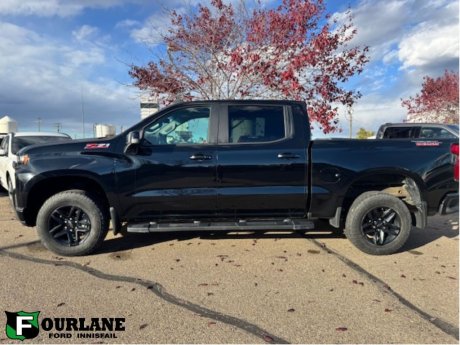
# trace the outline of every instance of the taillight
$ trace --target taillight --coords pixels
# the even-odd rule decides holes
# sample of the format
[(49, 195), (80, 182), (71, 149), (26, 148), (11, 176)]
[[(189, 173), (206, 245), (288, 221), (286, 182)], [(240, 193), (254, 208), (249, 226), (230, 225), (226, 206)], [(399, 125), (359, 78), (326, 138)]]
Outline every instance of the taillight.
[(459, 163), (459, 144), (457, 143), (453, 143), (455, 144), (451, 144), (451, 146), (450, 150), (453, 155), (455, 155), (454, 168), (454, 179), (455, 181), (459, 181), (459, 174), (460, 170)]

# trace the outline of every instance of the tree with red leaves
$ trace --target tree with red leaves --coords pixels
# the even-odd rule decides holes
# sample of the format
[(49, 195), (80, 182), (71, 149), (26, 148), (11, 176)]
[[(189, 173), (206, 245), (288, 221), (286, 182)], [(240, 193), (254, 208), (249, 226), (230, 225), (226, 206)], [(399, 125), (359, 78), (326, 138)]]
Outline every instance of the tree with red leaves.
[(402, 101), (402, 105), (408, 109), (407, 122), (431, 122), (457, 124), (459, 123), (459, 74), (453, 72), (445, 71), (444, 75), (435, 79), (428, 76), (424, 77), (422, 87), (421, 94), (416, 94), (416, 96)]
[(356, 35), (349, 13), (341, 25), (327, 14), (323, 0), (283, 0), (277, 8), (269, 9), (260, 6), (249, 12), (242, 3), (236, 7), (221, 0), (212, 0), (210, 6), (199, 5), (196, 13), (188, 15), (171, 12), (171, 28), (163, 38), (166, 46), (166, 57), (149, 63), (145, 66), (132, 66), (130, 74), (135, 80), (134, 84), (158, 97), (161, 104), (168, 104), (177, 100), (216, 99), (287, 99), (302, 100), (307, 103), (310, 119), (318, 124), (324, 133), (338, 130), (338, 104), (350, 106), (361, 96), (359, 92), (345, 89), (343, 83), (353, 76), (360, 73), (368, 60), (367, 55), (368, 48), (349, 47), (349, 41)]

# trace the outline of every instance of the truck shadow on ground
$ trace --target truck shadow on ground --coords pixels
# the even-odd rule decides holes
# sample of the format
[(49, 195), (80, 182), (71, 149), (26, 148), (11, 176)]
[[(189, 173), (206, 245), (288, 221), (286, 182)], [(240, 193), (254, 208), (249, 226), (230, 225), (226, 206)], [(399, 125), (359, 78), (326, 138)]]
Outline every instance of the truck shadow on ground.
[[(251, 232), (198, 232), (194, 231), (186, 232), (157, 233), (141, 234), (130, 234), (113, 238), (106, 240), (96, 254), (106, 253), (110, 253), (145, 247), (169, 241), (189, 241), (194, 239), (198, 239), (206, 241), (223, 240), (231, 240), (288, 239), (340, 239), (347, 240), (342, 231), (334, 228), (326, 224), (321, 224), (317, 230), (306, 232), (301, 231), (283, 232), (263, 231)], [(416, 249), (438, 240), (443, 237), (455, 240), (458, 240), (459, 230), (459, 225), (458, 220), (453, 217), (446, 217), (442, 222), (441, 226), (430, 226), (424, 230), (413, 228), (409, 237), (406, 243), (399, 252), (403, 252)]]
[(436, 241), (442, 237), (458, 241), (459, 229), (458, 215), (455, 220), (450, 217), (446, 218), (442, 225), (443, 226), (435, 226), (437, 227), (429, 226), (428, 228), (424, 229), (413, 228), (409, 237), (405, 245), (401, 248), (400, 252), (405, 251), (413, 250), (421, 247), (425, 245)]
[(299, 232), (294, 231), (290, 232), (256, 231), (258, 232), (227, 232), (223, 231), (215, 232), (203, 232), (191, 231), (190, 232), (135, 234), (128, 234), (124, 236), (112, 238), (104, 241), (101, 247), (96, 254), (110, 253), (128, 250), (150, 246), (157, 244), (176, 240), (181, 242), (195, 240), (199, 239), (205, 241), (240, 240), (251, 240), (272, 239), (276, 240), (289, 239), (299, 239), (312, 238), (316, 239), (337, 238), (346, 238), (343, 234), (329, 231), (309, 233)]

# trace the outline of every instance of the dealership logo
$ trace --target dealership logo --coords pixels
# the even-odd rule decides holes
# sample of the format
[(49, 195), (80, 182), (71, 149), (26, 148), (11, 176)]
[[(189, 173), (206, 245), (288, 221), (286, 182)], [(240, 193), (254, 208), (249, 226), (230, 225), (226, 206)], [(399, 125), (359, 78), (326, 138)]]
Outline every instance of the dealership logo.
[(35, 312), (26, 312), (22, 311), (16, 312), (11, 312), (5, 311), (7, 317), (6, 328), (6, 334), (10, 339), (22, 341), (26, 339), (31, 339), (37, 337), (39, 330), (39, 324), (42, 331), (50, 338), (75, 338), (84, 339), (89, 338), (110, 339), (118, 338), (118, 332), (125, 331), (125, 318), (119, 317), (110, 317), (92, 318), (88, 319), (84, 317), (74, 318), (76, 317), (65, 317), (43, 318), (40, 323), (38, 319), (39, 311)]
[(39, 311), (35, 312), (26, 312), (22, 311), (16, 312), (11, 312), (5, 311), (7, 317), (6, 328), (6, 334), (8, 338), (15, 340), (20, 340), (31, 339), (37, 337), (39, 330), (39, 324), (38, 319)]

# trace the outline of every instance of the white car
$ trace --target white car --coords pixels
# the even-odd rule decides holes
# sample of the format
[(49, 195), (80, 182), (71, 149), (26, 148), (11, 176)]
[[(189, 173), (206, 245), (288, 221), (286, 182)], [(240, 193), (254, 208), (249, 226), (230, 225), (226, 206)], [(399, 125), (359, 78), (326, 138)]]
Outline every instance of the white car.
[(18, 159), (16, 155), (19, 150), (27, 146), (38, 144), (46, 144), (56, 142), (71, 140), (71, 137), (66, 134), (53, 132), (19, 132), (15, 133), (8, 133), (2, 140), (0, 146), (0, 182), (1, 186), (10, 192), (15, 188), (14, 169), (13, 163)]

